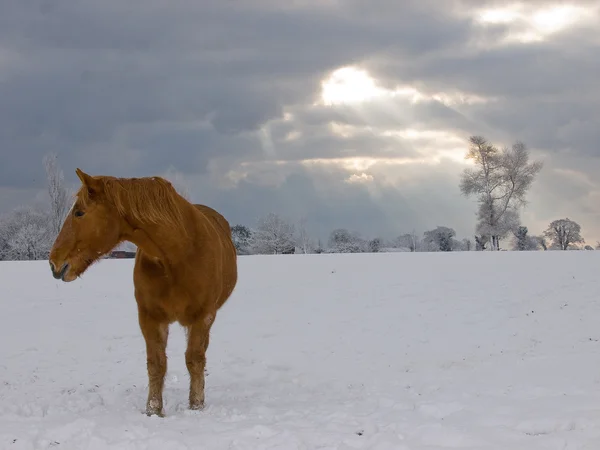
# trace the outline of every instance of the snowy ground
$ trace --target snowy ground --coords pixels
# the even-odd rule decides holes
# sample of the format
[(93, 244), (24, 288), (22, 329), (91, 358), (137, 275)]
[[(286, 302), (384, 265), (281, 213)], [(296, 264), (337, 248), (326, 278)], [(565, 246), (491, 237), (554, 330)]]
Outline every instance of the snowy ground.
[(600, 252), (578, 252), (320, 255), (258, 256), (240, 257), (240, 282), (234, 295), (217, 318), (208, 354), (207, 405), (203, 412), (186, 411), (188, 378), (184, 362), (184, 333), (174, 324), (171, 332), (164, 419), (143, 415), (146, 396), (145, 347), (138, 328), (131, 281), (132, 261), (108, 259), (91, 268), (83, 279), (67, 285), (53, 280), (46, 262), (0, 263), (0, 448), (15, 450), (42, 449), (172, 449), (321, 449), (430, 450), (434, 449), (555, 450), (600, 449)]

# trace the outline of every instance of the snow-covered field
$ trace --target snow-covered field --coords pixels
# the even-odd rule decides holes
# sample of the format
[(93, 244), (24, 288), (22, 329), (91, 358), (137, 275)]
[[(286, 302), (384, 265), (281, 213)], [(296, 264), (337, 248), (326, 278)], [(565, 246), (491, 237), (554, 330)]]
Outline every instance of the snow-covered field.
[(68, 285), (53, 280), (47, 262), (0, 262), (0, 448), (15, 450), (38, 449), (172, 449), (330, 449), (423, 450), (427, 449), (566, 450), (600, 449), (600, 252), (571, 252), (410, 254), (249, 256), (240, 258), (240, 281), (234, 294), (216, 319), (209, 348), (205, 411), (187, 412), (188, 377), (184, 361), (184, 332), (173, 324), (168, 348), (169, 364), (165, 392), (165, 419), (144, 416), (147, 381), (144, 343), (138, 328), (132, 282), (132, 260), (106, 260), (91, 268), (84, 278)]

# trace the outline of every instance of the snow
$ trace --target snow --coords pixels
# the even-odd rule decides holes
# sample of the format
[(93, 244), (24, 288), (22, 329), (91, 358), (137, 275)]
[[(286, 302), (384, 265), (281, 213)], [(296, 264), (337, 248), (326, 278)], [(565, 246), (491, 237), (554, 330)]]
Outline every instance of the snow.
[(0, 262), (0, 448), (14, 450), (49, 449), (104, 449), (203, 449), (438, 450), (442, 449), (501, 450), (579, 450), (600, 448), (600, 252), (481, 252), (290, 255), (239, 257), (240, 281), (233, 296), (217, 316), (208, 353), (205, 410), (187, 411), (188, 377), (184, 361), (185, 334), (178, 325), (172, 325), (168, 351), (169, 365), (164, 396), (166, 418), (148, 417), (143, 414), (147, 391), (145, 348), (138, 328), (132, 282), (132, 260), (102, 260), (78, 281), (66, 285), (53, 279), (46, 261)]

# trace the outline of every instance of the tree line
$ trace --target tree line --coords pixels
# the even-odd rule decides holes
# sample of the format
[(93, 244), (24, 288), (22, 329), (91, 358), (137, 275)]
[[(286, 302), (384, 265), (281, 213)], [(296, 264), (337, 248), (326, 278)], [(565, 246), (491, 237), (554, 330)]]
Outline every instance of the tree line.
[[(365, 238), (358, 233), (342, 228), (333, 229), (324, 245), (320, 239), (314, 239), (307, 233), (303, 220), (297, 225), (275, 213), (269, 213), (258, 220), (254, 229), (241, 224), (232, 225), (232, 237), (239, 255), (266, 254), (352, 253), (398, 252), (434, 252), (479, 251), (490, 250), (486, 239), (476, 235), (473, 240), (466, 238), (458, 240), (454, 229), (444, 226), (439, 226), (420, 235), (414, 231), (400, 235), (392, 239), (384, 239), (379, 237)], [(575, 222), (567, 218), (554, 220), (541, 236), (530, 236), (526, 226), (520, 225), (511, 231), (512, 235), (502, 234), (496, 240), (497, 250), (525, 251), (548, 250), (595, 250), (590, 245), (583, 247), (577, 245), (584, 242), (580, 233), (581, 227)], [(511, 241), (507, 249), (500, 248), (499, 244), (502, 239)], [(600, 249), (600, 241), (596, 247)]]
[[(316, 253), (328, 252), (343, 253), (394, 251), (485, 251), (513, 250), (517, 251), (594, 249), (591, 245), (586, 245), (578, 223), (568, 218), (562, 218), (552, 221), (540, 236), (530, 235), (528, 227), (521, 223), (520, 210), (527, 205), (526, 195), (544, 165), (539, 161), (530, 162), (529, 151), (524, 143), (517, 141), (510, 147), (498, 148), (482, 136), (470, 136), (466, 157), (472, 164), (462, 172), (459, 184), (460, 191), (466, 197), (476, 197), (478, 207), (474, 238), (457, 240), (455, 229), (445, 226), (439, 226), (420, 235), (413, 231), (386, 241), (378, 237), (367, 239), (344, 228), (336, 229), (331, 232), (326, 246), (309, 238), (303, 221), (297, 229), (291, 223), (273, 212), (259, 219), (255, 228), (251, 229), (244, 225), (235, 225), (232, 230), (236, 247), (241, 254)], [(508, 244), (508, 248), (500, 248), (503, 242)], [(600, 250), (600, 242), (596, 245)]]
[[(590, 245), (586, 245), (578, 223), (568, 218), (560, 218), (551, 222), (541, 235), (530, 235), (528, 227), (521, 223), (520, 210), (527, 205), (526, 195), (544, 165), (538, 161), (530, 162), (528, 148), (521, 141), (500, 149), (481, 136), (470, 136), (466, 158), (472, 163), (462, 173), (458, 187), (464, 196), (477, 199), (477, 219), (473, 238), (457, 239), (455, 229), (443, 225), (419, 234), (414, 230), (399, 235), (391, 240), (378, 237), (366, 238), (346, 228), (338, 228), (331, 231), (326, 242), (313, 238), (308, 231), (305, 218), (295, 223), (273, 212), (259, 218), (253, 228), (239, 223), (232, 226), (232, 238), (239, 254), (350, 253), (403, 251), (408, 252), (511, 250), (518, 251), (595, 249)], [(60, 229), (73, 200), (72, 193), (64, 182), (64, 176), (55, 153), (48, 153), (42, 158), (47, 180), (45, 198), (39, 205), (22, 206), (0, 216), (0, 260), (32, 260), (47, 259), (52, 244)], [(189, 200), (190, 196), (188, 186), (175, 174), (166, 174), (178, 191)]]

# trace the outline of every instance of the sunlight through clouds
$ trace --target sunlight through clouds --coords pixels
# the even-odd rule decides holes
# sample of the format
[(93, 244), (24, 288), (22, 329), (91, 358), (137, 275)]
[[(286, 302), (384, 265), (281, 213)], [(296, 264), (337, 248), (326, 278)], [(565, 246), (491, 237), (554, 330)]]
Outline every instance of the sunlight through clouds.
[[(461, 108), (493, 102), (496, 98), (489, 98), (454, 89), (443, 91), (436, 89), (426, 90), (428, 86), (412, 86), (399, 80), (395, 86), (385, 87), (365, 68), (348, 65), (333, 70), (322, 79), (317, 101), (311, 104), (290, 106), (283, 116), (265, 123), (258, 135), (265, 155), (269, 157), (269, 165), (262, 164), (261, 168), (252, 164), (241, 165), (229, 178), (235, 183), (259, 176), (258, 172), (266, 170), (278, 170), (278, 176), (260, 175), (261, 184), (280, 183), (286, 173), (299, 165), (314, 174), (323, 171), (342, 171), (344, 183), (367, 186), (372, 194), (380, 184), (399, 185), (406, 182), (406, 174), (450, 163), (457, 168), (469, 163), (464, 158), (466, 137), (451, 129), (441, 129), (434, 124), (428, 125), (420, 120), (420, 108), (438, 104), (462, 114)], [(325, 157), (302, 157), (298, 151), (305, 144), (305, 140), (313, 141), (312, 146), (326, 145), (329, 155)], [(321, 124), (315, 128), (314, 124), (305, 122), (308, 113), (320, 118)], [(373, 139), (375, 147), (367, 148), (362, 146), (366, 139)], [(319, 135), (336, 137), (332, 142), (326, 138), (320, 141)], [(397, 170), (401, 166), (406, 167), (401, 171)], [(307, 125), (312, 129), (307, 133)]]
[(534, 8), (524, 3), (514, 3), (506, 7), (481, 10), (476, 14), (476, 20), (481, 26), (498, 25), (503, 25), (508, 27), (510, 31), (499, 43), (501, 44), (518, 42), (522, 43), (541, 42), (547, 40), (553, 35), (577, 25), (598, 18), (598, 7), (592, 8), (570, 4), (556, 5)]
[(385, 95), (385, 90), (377, 86), (374, 79), (365, 71), (351, 67), (344, 67), (334, 71), (327, 79), (322, 82), (321, 100), (323, 104), (328, 105), (349, 104), (360, 103), (374, 99)]

